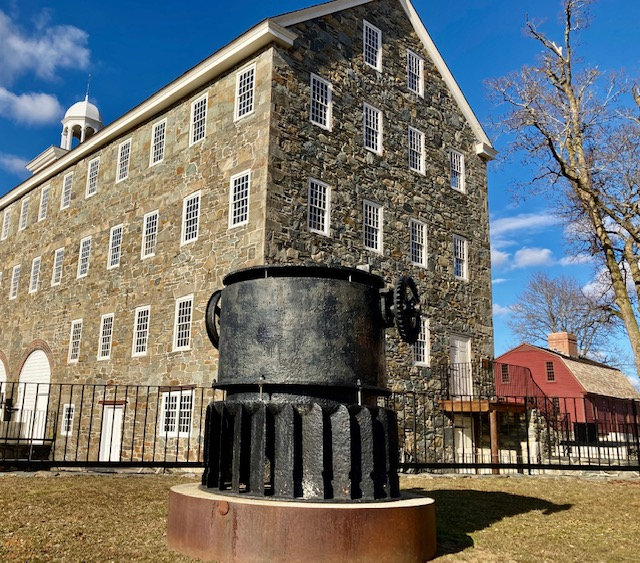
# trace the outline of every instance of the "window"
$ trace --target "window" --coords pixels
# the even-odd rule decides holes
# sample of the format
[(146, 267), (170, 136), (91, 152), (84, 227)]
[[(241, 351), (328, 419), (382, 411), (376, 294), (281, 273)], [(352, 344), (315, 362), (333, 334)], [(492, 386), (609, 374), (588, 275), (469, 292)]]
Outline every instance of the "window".
[(554, 363), (551, 361), (547, 361), (546, 364), (546, 377), (547, 381), (551, 382), (555, 381)]
[(407, 49), (407, 86), (409, 90), (414, 92), (420, 96), (424, 96), (424, 88), (423, 73), (424, 63), (423, 59), (413, 52)]
[(558, 417), (560, 414), (560, 398), (556, 397), (552, 397), (554, 398), (551, 398), (553, 415), (554, 417)]
[(19, 228), (19, 230), (24, 230), (27, 226), (29, 206), (29, 198), (27, 197), (22, 200), (21, 209)]
[(332, 87), (331, 83), (311, 73), (310, 117), (310, 121), (315, 124), (326, 129), (331, 129), (332, 111)]
[(509, 384), (510, 382), (509, 365), (507, 364), (501, 364), (501, 383), (505, 384)]
[(254, 111), (254, 97), (255, 75), (255, 65), (254, 65), (238, 73), (237, 78), (235, 109), (235, 118), (236, 120), (250, 114)]
[(152, 139), (150, 159), (150, 166), (151, 166), (160, 162), (164, 159), (164, 154), (166, 134), (166, 119), (153, 125), (152, 135)]
[(120, 263), (121, 251), (123, 232), (123, 225), (118, 225), (111, 228), (110, 235), (109, 249), (107, 263), (107, 269), (110, 269), (118, 267)]
[(181, 244), (185, 244), (197, 240), (198, 236), (199, 223), (200, 201), (200, 192), (197, 192), (185, 198), (183, 204), (183, 218), (182, 227)]
[(464, 156), (460, 153), (451, 149), (449, 153), (450, 159), (450, 184), (452, 188), (462, 192), (465, 192), (464, 171)]
[(174, 351), (187, 350), (190, 348), (190, 337), (193, 302), (193, 294), (176, 300), (173, 348)]
[(37, 292), (39, 281), (39, 276), (41, 264), (41, 258), (40, 256), (33, 259), (32, 264), (30, 282), (29, 289), (29, 293), (33, 293)]
[(157, 210), (144, 215), (143, 234), (141, 249), (141, 258), (144, 259), (155, 255), (157, 237), (158, 223), (158, 212)]
[(430, 364), (430, 342), (429, 319), (421, 316), (420, 321), (420, 329), (417, 340), (414, 344), (414, 364), (428, 367)]
[(10, 211), (7, 207), (4, 212), (2, 228), (1, 239), (4, 240), (8, 237), (9, 230), (10, 226)]
[(467, 240), (458, 236), (453, 236), (454, 257), (454, 274), (456, 278), (463, 279), (467, 279)]
[(72, 184), (73, 178), (73, 171), (64, 176), (63, 183), (63, 187), (61, 201), (61, 205), (60, 210), (65, 209), (69, 207), (71, 199)]
[(114, 314), (110, 314), (102, 315), (101, 319), (100, 334), (98, 346), (98, 360), (106, 360), (110, 359), (112, 343)]
[(69, 342), (68, 359), (68, 363), (73, 363), (78, 362), (79, 356), (81, 339), (82, 329), (83, 322), (82, 319), (72, 320), (71, 326)]
[(89, 162), (88, 167), (87, 179), (86, 188), (86, 196), (87, 198), (97, 193), (98, 183), (99, 161), (99, 157)]
[(55, 250), (54, 256), (51, 286), (55, 286), (61, 283), (63, 268), (64, 248), (60, 248)]
[(205, 138), (206, 126), (207, 96), (206, 94), (192, 103), (191, 110), (191, 120), (190, 143), (191, 145)]
[(193, 393), (191, 389), (166, 392), (162, 394), (162, 402), (161, 433), (166, 437), (188, 437), (190, 433), (193, 407)]
[(71, 435), (73, 427), (74, 416), (75, 412), (75, 404), (64, 404), (63, 408), (62, 419), (61, 433), (63, 436), (67, 436)]
[(249, 198), (250, 182), (250, 170), (237, 175), (231, 178), (230, 197), (229, 222), (229, 227), (234, 227), (248, 223)]
[(408, 143), (409, 149), (408, 156), (409, 166), (411, 170), (424, 174), (425, 172), (425, 166), (424, 133), (409, 126), (408, 133)]
[(91, 237), (87, 237), (82, 239), (80, 243), (79, 255), (78, 264), (77, 274), (77, 278), (85, 277), (88, 273), (89, 265), (89, 261), (91, 245)]
[(425, 267), (427, 266), (427, 241), (426, 226), (424, 223), (414, 220), (410, 220), (410, 259), (413, 264)]
[(382, 35), (381, 30), (372, 25), (364, 19), (363, 24), (363, 48), (364, 62), (368, 65), (379, 71), (382, 71), (382, 55), (381, 51), (382, 39)]
[(131, 146), (131, 138), (121, 144), (119, 147), (118, 160), (118, 164), (116, 176), (116, 183), (126, 179), (128, 177), (129, 169), (130, 156)]
[(132, 354), (133, 357), (145, 356), (147, 353), (149, 329), (150, 317), (150, 307), (148, 306), (137, 308), (135, 312), (134, 326), (133, 335)]
[(314, 179), (309, 179), (308, 192), (308, 227), (310, 231), (329, 236), (330, 189), (328, 185)]
[(50, 186), (46, 186), (42, 188), (41, 195), (39, 211), (38, 216), (38, 221), (41, 221), (45, 219), (47, 214), (48, 209), (48, 205), (50, 193)]
[(363, 243), (365, 248), (378, 252), (382, 252), (382, 206), (368, 201), (364, 201), (363, 206)]
[(20, 264), (13, 267), (9, 299), (14, 299), (17, 297), (19, 280), (20, 272), (21, 268)]
[(363, 109), (363, 133), (364, 147), (376, 153), (381, 154), (382, 150), (382, 112), (379, 110), (365, 103)]

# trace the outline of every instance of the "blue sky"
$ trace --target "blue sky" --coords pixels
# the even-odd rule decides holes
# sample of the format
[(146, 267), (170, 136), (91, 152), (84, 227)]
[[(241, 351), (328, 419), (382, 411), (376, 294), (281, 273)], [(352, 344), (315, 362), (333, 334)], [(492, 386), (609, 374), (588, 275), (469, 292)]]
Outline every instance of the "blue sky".
[[(0, 196), (28, 177), (23, 165), (52, 145), (60, 145), (61, 119), (67, 107), (84, 98), (88, 74), (92, 74), (90, 100), (99, 106), (104, 122), (108, 124), (249, 28), (267, 17), (309, 6), (314, 0), (295, 0), (226, 2), (197, 0), (183, 2), (156, 0), (85, 2), (62, 0), (0, 0)], [(441, 0), (413, 0), (414, 6), (481, 122), (488, 128), (489, 116), (497, 114), (487, 98), (484, 80), (506, 74), (534, 61), (539, 46), (523, 33), (526, 14), (542, 23), (542, 28), (561, 43), (562, 37), (559, 25), (560, 0), (462, 0), (456, 4)], [(545, 199), (529, 198), (516, 204), (510, 187), (529, 178), (529, 172), (517, 163), (494, 162), (489, 165), (489, 188), (492, 228), (495, 347), (496, 356), (519, 343), (506, 326), (511, 306), (533, 272), (543, 270), (550, 275), (564, 274), (575, 276), (583, 285), (592, 281), (595, 266), (576, 260), (564, 243), (563, 230), (549, 213)], [(640, 82), (640, 51), (637, 40), (640, 5), (639, 0), (599, 0), (592, 8), (592, 25), (581, 37), (581, 54), (586, 60), (602, 69), (625, 70)], [(497, 149), (504, 149), (504, 138), (488, 129)]]

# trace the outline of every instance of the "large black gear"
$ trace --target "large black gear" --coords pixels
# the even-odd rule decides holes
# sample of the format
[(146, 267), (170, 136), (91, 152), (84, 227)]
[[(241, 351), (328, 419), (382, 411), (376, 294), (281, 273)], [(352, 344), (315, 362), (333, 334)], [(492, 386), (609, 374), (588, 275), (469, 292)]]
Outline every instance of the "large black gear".
[(207, 304), (205, 316), (205, 324), (208, 336), (213, 345), (217, 349), (219, 349), (220, 331), (219, 333), (220, 319), (220, 301), (222, 290), (216, 290), (211, 296)]
[(407, 343), (412, 344), (417, 341), (420, 331), (420, 301), (416, 285), (413, 279), (407, 276), (403, 276), (398, 279), (394, 288), (393, 301), (393, 307), (396, 326), (401, 338)]

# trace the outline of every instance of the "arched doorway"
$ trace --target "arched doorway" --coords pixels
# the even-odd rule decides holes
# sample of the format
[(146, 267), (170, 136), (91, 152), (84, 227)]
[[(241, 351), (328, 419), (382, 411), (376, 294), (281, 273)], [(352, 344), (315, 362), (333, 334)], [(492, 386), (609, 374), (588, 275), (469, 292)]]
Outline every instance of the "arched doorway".
[(15, 406), (21, 427), (21, 437), (29, 439), (37, 443), (44, 439), (47, 425), (47, 421), (51, 370), (48, 358), (44, 351), (39, 349), (32, 352), (25, 361), (20, 372), (18, 391), (18, 400)]

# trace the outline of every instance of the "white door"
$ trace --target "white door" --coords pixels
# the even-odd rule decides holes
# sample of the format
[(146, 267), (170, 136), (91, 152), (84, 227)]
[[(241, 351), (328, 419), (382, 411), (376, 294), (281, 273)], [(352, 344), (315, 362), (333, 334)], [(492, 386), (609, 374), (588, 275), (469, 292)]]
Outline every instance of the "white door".
[(469, 337), (458, 335), (450, 335), (450, 394), (454, 397), (472, 397), (473, 391), (471, 361), (471, 342)]
[[(454, 432), (456, 462), (461, 463), (472, 463), (476, 462), (473, 444), (473, 418), (470, 416), (458, 415), (454, 415), (454, 420), (455, 434)], [(474, 468), (462, 468), (458, 469), (458, 473), (475, 473)]]
[(99, 456), (99, 461), (120, 461), (120, 454), (122, 437), (123, 405), (104, 405), (103, 410), (100, 445)]
[(41, 442), (45, 436), (49, 395), (51, 370), (47, 356), (42, 350), (36, 350), (30, 354), (22, 368), (19, 380), (17, 404), (13, 404), (18, 410), (17, 418), (21, 425), (21, 434), (23, 438), (30, 439), (35, 442)]
[(6, 393), (6, 381), (7, 379), (6, 374), (6, 370), (3, 362), (0, 359), (0, 416), (2, 416), (1, 410), (4, 406), (4, 400)]

